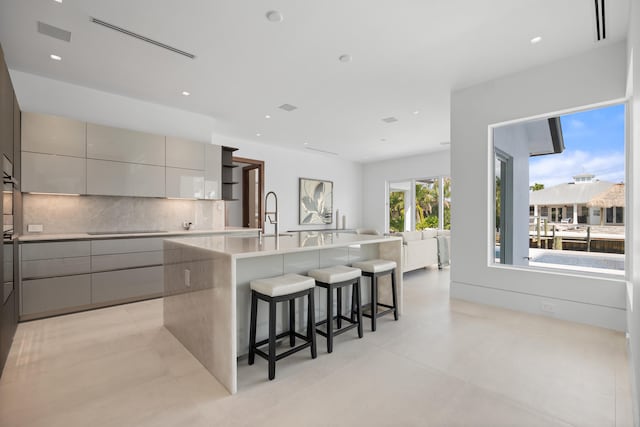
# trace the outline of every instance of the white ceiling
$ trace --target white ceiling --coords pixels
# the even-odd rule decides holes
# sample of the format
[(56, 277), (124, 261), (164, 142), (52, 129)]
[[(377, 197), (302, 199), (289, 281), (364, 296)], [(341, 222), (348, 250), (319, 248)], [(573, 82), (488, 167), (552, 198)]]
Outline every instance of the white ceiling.
[[(62, 4), (49, 0), (0, 0), (0, 39), (10, 68), (204, 114), (216, 119), (218, 134), (297, 149), (311, 147), (336, 153), (345, 158), (366, 162), (444, 149), (449, 138), (450, 91), (596, 47), (592, 0), (445, 0), (329, 0), (317, 1), (285, 0), (63, 0)], [(607, 43), (624, 40), (627, 32), (628, 0), (608, 0)], [(197, 55), (192, 60), (91, 23), (92, 16)], [(38, 20), (73, 32), (70, 44), (45, 36), (35, 31)], [(284, 22), (272, 23), (264, 16), (269, 9), (282, 12)], [(300, 107), (291, 113), (276, 108), (285, 102)], [(351, 63), (342, 63), (337, 58), (344, 53), (354, 57)], [(52, 52), (64, 57), (61, 63), (48, 58)], [(399, 121), (388, 124), (380, 119), (395, 116)], [(541, 42), (532, 46), (530, 38), (542, 36)], [(193, 94), (187, 98), (180, 93), (185, 90)]]

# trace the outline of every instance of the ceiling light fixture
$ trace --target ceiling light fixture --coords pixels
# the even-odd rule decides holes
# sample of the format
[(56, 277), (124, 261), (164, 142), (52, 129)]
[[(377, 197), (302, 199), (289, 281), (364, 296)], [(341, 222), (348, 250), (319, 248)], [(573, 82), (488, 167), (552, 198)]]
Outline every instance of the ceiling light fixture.
[(280, 12), (276, 11), (270, 11), (266, 13), (266, 15), (267, 19), (271, 22), (275, 22), (275, 23), (284, 21), (283, 20), (283, 16)]
[(414, 115), (418, 115), (419, 113), (419, 111), (417, 110), (415, 111), (413, 111), (413, 113)]
[(269, 119), (272, 117), (269, 115), (265, 115), (265, 119)]
[(261, 136), (261, 133), (256, 133), (256, 136), (259, 137)]
[(191, 93), (187, 91), (182, 91), (182, 95), (185, 96), (190, 96)]
[(309, 143), (308, 142), (304, 142), (303, 145), (307, 146)]
[(531, 44), (535, 44), (539, 43), (542, 39), (542, 37), (541, 36), (537, 36), (533, 38), (530, 41)]
[(61, 61), (62, 59), (62, 57), (58, 55), (52, 54), (51, 53), (50, 57), (52, 60)]
[(54, 0), (54, 2), (61, 4), (63, 3), (63, 0)]

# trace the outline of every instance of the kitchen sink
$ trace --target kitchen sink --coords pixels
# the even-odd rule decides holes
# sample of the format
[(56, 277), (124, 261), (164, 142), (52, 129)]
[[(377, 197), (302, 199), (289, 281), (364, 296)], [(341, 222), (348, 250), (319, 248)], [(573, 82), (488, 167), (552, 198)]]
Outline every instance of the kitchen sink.
[(116, 231), (94, 232), (89, 232), (86, 234), (91, 235), (100, 235), (121, 234), (136, 234), (157, 233), (166, 233), (169, 231), (163, 230), (134, 230), (132, 231)]

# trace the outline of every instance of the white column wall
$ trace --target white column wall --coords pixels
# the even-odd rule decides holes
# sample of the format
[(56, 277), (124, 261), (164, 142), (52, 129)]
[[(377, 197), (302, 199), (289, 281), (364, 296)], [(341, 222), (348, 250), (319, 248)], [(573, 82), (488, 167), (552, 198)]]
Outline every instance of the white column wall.
[(636, 197), (640, 188), (640, 172), (637, 167), (640, 163), (640, 3), (632, 0), (627, 44), (628, 56), (627, 95), (631, 97), (628, 113), (628, 137), (627, 158), (631, 160), (627, 164), (627, 182), (625, 218), (626, 226), (629, 233), (626, 240), (626, 262), (629, 280), (627, 291), (627, 316), (629, 339), (629, 357), (631, 369), (633, 394), (634, 416), (635, 425), (640, 427), (640, 299), (640, 197)]
[[(624, 331), (626, 324), (626, 293), (624, 283), (619, 280), (488, 265), (493, 234), (489, 227), (493, 201), (490, 191), (494, 173), (489, 168), (493, 154), (488, 139), (490, 125), (566, 111), (572, 109), (622, 99), (625, 95), (626, 69), (626, 48), (624, 43), (617, 43), (472, 87), (452, 93), (451, 130), (451, 173), (455, 196), (455, 204), (452, 210), (452, 256), (456, 261), (451, 271), (451, 296), (479, 302), (601, 326)], [(550, 314), (541, 311), (542, 302), (551, 303), (554, 313)]]

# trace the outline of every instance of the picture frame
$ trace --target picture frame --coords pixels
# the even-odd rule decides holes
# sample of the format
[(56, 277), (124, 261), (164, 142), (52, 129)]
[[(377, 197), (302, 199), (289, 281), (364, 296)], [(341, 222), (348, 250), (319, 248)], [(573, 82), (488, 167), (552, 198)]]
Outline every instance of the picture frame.
[(299, 225), (325, 225), (333, 223), (333, 182), (326, 180), (306, 178), (299, 178)]

